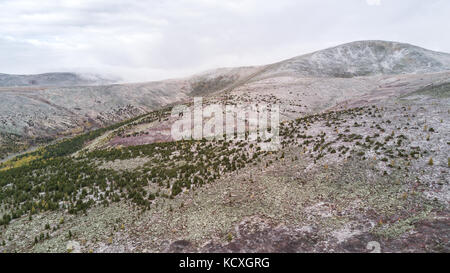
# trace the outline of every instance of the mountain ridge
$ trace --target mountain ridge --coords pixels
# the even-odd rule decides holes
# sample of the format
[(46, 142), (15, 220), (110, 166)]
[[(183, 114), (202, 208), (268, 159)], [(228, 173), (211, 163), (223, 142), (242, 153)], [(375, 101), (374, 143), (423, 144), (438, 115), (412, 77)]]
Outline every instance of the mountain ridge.
[[(450, 252), (448, 228), (450, 216), (449, 158), (448, 151), (450, 88), (450, 73), (446, 65), (446, 56), (415, 48), (387, 43), (357, 43), (265, 66), (216, 70), (190, 78), (134, 84), (45, 88), (0, 88), (0, 252), (241, 252), (368, 252), (370, 244), (378, 243), (383, 252)], [(192, 115), (171, 114), (171, 105), (182, 103), (196, 112), (193, 96), (203, 96), (202, 106), (206, 106), (279, 106), (279, 129), (274, 130), (271, 110), (271, 132), (278, 132), (273, 149), (267, 150), (267, 140), (249, 137), (250, 125), (244, 137), (233, 137), (233, 130), (223, 138), (224, 131), (213, 131), (220, 139), (188, 139), (176, 142), (171, 129), (182, 121), (184, 129), (196, 128), (185, 124), (192, 120)], [(14, 153), (22, 147), (36, 145), (39, 137), (55, 138), (54, 142), (41, 141), (40, 147), (2, 161), (3, 151)], [(235, 127), (241, 121), (249, 124), (253, 118), (241, 108), (230, 125)], [(205, 126), (225, 121), (217, 111), (211, 116), (204, 115), (202, 122)], [(227, 109), (222, 107), (222, 114), (228, 115)], [(390, 63), (388, 55), (395, 56)]]
[(442, 71), (450, 70), (450, 54), (447, 53), (434, 51), (405, 43), (376, 40), (362, 40), (331, 47), (291, 58), (271, 64), (277, 70), (269, 72), (269, 74), (282, 73), (296, 74), (297, 76), (334, 77), (341, 77), (345, 78), (359, 76), (385, 75), (441, 72)]
[(118, 81), (118, 79), (107, 78), (96, 74), (82, 74), (70, 72), (47, 72), (49, 73), (35, 74), (10, 74), (0, 73), (0, 87), (14, 87), (37, 86), (65, 86), (88, 85), (102, 85), (114, 83)]

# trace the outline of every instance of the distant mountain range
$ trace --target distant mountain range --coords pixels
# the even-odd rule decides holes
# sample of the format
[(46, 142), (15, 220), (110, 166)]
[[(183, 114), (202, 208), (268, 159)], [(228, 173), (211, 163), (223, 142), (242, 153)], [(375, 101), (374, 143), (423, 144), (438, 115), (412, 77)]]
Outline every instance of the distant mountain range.
[(113, 79), (108, 79), (98, 75), (92, 74), (83, 74), (69, 73), (59, 72), (57, 73), (50, 73), (30, 75), (20, 75), (0, 74), (0, 87), (7, 87), (30, 86), (64, 86), (87, 85), (101, 85), (110, 84), (118, 81)]

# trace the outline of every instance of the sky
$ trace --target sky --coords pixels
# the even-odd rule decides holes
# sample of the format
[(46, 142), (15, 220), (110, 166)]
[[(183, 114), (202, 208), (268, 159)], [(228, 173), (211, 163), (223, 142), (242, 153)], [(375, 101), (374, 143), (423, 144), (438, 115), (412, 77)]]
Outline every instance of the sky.
[(149, 1), (127, 0), (53, 0), (0, 0), (0, 73), (15, 74), (32, 74), (50, 72), (67, 72), (90, 73), (120, 77), (125, 82), (149, 81), (189, 76), (212, 68), (267, 64), (333, 46), (357, 40), (383, 40), (405, 42), (436, 51), (450, 52), (450, 25), (447, 20), (450, 13), (450, 0), (275, 0), (271, 1), (255, 0), (153, 0)]

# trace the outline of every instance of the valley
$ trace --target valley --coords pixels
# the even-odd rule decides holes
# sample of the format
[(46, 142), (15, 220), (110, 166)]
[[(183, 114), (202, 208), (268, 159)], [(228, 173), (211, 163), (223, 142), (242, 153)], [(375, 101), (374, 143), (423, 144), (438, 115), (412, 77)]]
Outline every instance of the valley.
[[(449, 252), (450, 152), (450, 55), (399, 43), (376, 41), (360, 41), (309, 54), (266, 66), (220, 69), (203, 73), (190, 78), (147, 83), (58, 87), (9, 87), (0, 89), (0, 139), (3, 161), (0, 165), (0, 252), (336, 252), (370, 252), (369, 242), (378, 242), (384, 252)], [(274, 152), (261, 149), (262, 140), (243, 138), (173, 140), (169, 130), (180, 117), (171, 115), (172, 107), (181, 103), (192, 107), (193, 97), (202, 96), (204, 106), (219, 103), (224, 105), (255, 104), (280, 105), (280, 148)], [(37, 148), (14, 157), (10, 156), (31, 147)]]

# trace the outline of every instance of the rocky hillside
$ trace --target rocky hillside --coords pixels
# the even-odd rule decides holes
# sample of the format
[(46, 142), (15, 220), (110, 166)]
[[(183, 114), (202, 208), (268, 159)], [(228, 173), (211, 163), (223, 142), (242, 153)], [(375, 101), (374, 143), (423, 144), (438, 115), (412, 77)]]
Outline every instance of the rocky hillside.
[[(363, 100), (357, 98), (346, 103), (314, 113), (303, 113), (298, 109), (296, 118), (283, 121), (280, 132), (281, 144), (280, 150), (268, 152), (260, 149), (261, 140), (238, 139), (173, 141), (170, 137), (170, 127), (175, 120), (170, 115), (170, 108), (152, 112), (133, 119), (56, 143), (12, 159), (0, 165), (0, 252), (219, 252), (368, 252), (378, 245), (383, 252), (449, 252), (449, 176), (450, 160), (448, 153), (450, 82), (405, 92), (389, 90), (381, 97), (376, 93), (366, 93)], [(295, 100), (276, 95), (244, 96), (234, 92), (208, 97), (206, 104), (219, 102), (234, 104), (245, 99), (252, 103), (276, 102), (286, 105), (305, 105), (303, 90), (293, 90)], [(402, 83), (415, 81), (413, 77), (405, 77)]]
[[(266, 66), (220, 69), (185, 79), (148, 83), (85, 87), (43, 88), (21, 88), (1, 90), (0, 126), (3, 130), (0, 139), (11, 152), (17, 152), (28, 144), (22, 137), (27, 134), (36, 143), (47, 142), (38, 135), (66, 137), (0, 163), (0, 252), (347, 252), (450, 252), (449, 236), (450, 216), (450, 160), (448, 152), (450, 129), (450, 72), (445, 61), (448, 55), (399, 44), (383, 42), (358, 42)], [(170, 104), (176, 102), (191, 103), (194, 95), (205, 95), (204, 104), (279, 104), (281, 117), (279, 150), (261, 150), (262, 139), (237, 138), (173, 141), (169, 130), (180, 116), (172, 117)], [(340, 69), (353, 72), (347, 75), (327, 74)]]

